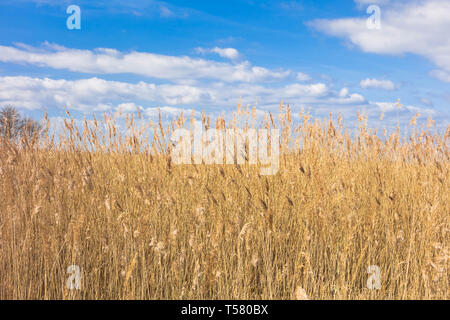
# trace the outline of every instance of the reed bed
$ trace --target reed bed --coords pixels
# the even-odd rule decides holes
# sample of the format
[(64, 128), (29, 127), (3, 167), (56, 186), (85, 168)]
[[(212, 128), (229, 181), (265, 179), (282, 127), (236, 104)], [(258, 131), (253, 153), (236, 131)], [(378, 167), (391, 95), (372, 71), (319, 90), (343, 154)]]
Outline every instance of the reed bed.
[[(412, 134), (402, 137), (398, 130), (388, 134), (367, 128), (365, 115), (359, 115), (359, 130), (350, 134), (340, 119), (313, 120), (307, 113), (297, 114), (295, 125), (289, 107), (281, 104), (278, 116), (269, 115), (258, 124), (254, 111), (238, 109), (233, 119), (200, 117), (202, 125), (219, 129), (237, 127), (241, 116), (246, 117), (245, 127), (279, 128), (281, 149), (279, 171), (273, 176), (260, 176), (259, 165), (173, 165), (170, 155), (172, 131), (179, 127), (192, 128), (194, 117), (181, 115), (169, 123), (145, 121), (139, 116), (127, 116), (124, 126), (120, 127), (114, 115), (105, 115), (103, 119), (85, 120), (81, 126), (68, 115), (62, 132), (51, 134), (50, 120), (44, 119), (42, 137), (15, 142), (0, 139), (0, 299), (449, 299), (449, 263), (450, 209), (449, 150), (450, 128), (441, 133), (432, 130), (432, 124), (418, 128), (411, 124)], [(71, 264), (81, 269), (81, 287), (72, 291), (66, 286)], [(380, 289), (370, 290), (367, 285), (369, 265), (380, 267)]]

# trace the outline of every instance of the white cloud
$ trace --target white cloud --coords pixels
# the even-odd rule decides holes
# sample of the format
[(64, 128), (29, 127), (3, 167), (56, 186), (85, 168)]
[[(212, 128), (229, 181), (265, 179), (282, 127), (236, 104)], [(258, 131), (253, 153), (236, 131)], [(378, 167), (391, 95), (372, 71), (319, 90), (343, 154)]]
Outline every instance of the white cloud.
[(344, 97), (348, 95), (348, 93), (349, 93), (347, 88), (342, 88), (339, 93), (340, 98), (341, 97)]
[(138, 105), (133, 102), (130, 102), (126, 103), (122, 103), (118, 105), (116, 109), (118, 113), (119, 112), (126, 113), (130, 113), (135, 112), (139, 110), (143, 110), (143, 107)]
[(284, 87), (284, 89), (279, 93), (284, 95), (284, 97), (288, 98), (293, 97), (297, 97), (298, 95), (317, 96), (322, 96), (326, 94), (328, 90), (327, 86), (326, 85), (322, 83), (318, 83), (318, 84), (307, 85), (299, 84), (290, 84)]
[(339, 92), (336, 97), (331, 97), (328, 102), (329, 103), (333, 103), (338, 105), (357, 104), (363, 105), (367, 103), (365, 99), (362, 95), (355, 93), (350, 94), (348, 88), (344, 87)]
[(399, 106), (394, 102), (371, 102), (370, 104), (377, 106), (382, 112), (387, 112), (385, 113), (396, 111), (403, 113), (408, 113), (414, 114), (418, 113), (426, 115), (432, 115), (436, 114), (436, 111), (428, 108), (422, 108), (415, 106), (409, 105), (405, 106), (401, 105)]
[(220, 57), (225, 58), (232, 60), (236, 60), (240, 58), (240, 54), (239, 54), (238, 50), (237, 50), (233, 48), (221, 48), (217, 47), (211, 48), (204, 48), (198, 47), (200, 48), (196, 48), (196, 52), (199, 53), (203, 54), (208, 53), (215, 53), (219, 55)]
[[(160, 79), (169, 79), (171, 83), (157, 84), (142, 81), (137, 83), (132, 83), (102, 80), (96, 77), (79, 80), (56, 80), (45, 78), (17, 77), (0, 77), (0, 104), (9, 103), (25, 109), (37, 109), (45, 107), (61, 108), (65, 107), (82, 111), (106, 111), (110, 110), (126, 112), (150, 106), (162, 105), (171, 106), (187, 106), (225, 108), (229, 107), (233, 108), (241, 96), (243, 102), (267, 107), (278, 105), (281, 100), (299, 106), (307, 106), (339, 104), (347, 105), (366, 102), (364, 98), (357, 94), (350, 94), (346, 88), (345, 94), (332, 91), (326, 84), (320, 82), (312, 83), (309, 75), (299, 72), (294, 74), (290, 71), (274, 71), (256, 66), (251, 66), (249, 62), (237, 63), (226, 63), (186, 57), (177, 57), (135, 52), (125, 54), (112, 48), (98, 48), (94, 50), (82, 50), (70, 49), (54, 44), (48, 44), (38, 48), (20, 44), (15, 47), (0, 46), (0, 61), (22, 63), (80, 72), (100, 74), (115, 73), (132, 73), (141, 74)], [(216, 51), (231, 58), (236, 57), (239, 53), (232, 50)], [(270, 84), (266, 84), (264, 80), (271, 80)], [(285, 80), (294, 81), (285, 84)]]
[[(396, 114), (391, 112), (395, 109), (395, 103), (387, 102), (376, 102), (370, 103), (361, 95), (357, 93), (350, 93), (346, 87), (335, 92), (322, 83), (306, 84), (296, 83), (277, 87), (246, 83), (238, 84), (230, 84), (221, 82), (192, 85), (164, 84), (158, 85), (146, 82), (130, 83), (104, 80), (97, 78), (93, 78), (78, 80), (57, 80), (45, 78), (36, 78), (20, 77), (0, 77), (0, 105), (10, 104), (23, 109), (61, 109), (66, 107), (70, 110), (85, 112), (103, 112), (107, 111), (127, 113), (141, 111), (144, 116), (151, 118), (157, 118), (160, 110), (163, 117), (171, 118), (183, 111), (186, 116), (190, 116), (193, 109), (201, 108), (213, 112), (230, 111), (235, 110), (237, 102), (241, 99), (244, 106), (248, 104), (252, 105), (256, 103), (262, 114), (264, 110), (276, 112), (281, 100), (291, 105), (292, 111), (296, 114), (301, 106), (311, 110), (315, 116), (327, 116), (331, 109), (334, 114), (341, 112), (345, 119), (354, 119), (357, 110), (364, 109), (374, 114), (384, 111), (390, 114), (392, 118)], [(416, 112), (433, 115), (434, 110), (426, 109), (420, 109), (414, 106), (406, 106), (401, 109), (405, 122), (409, 121), (408, 117)]]
[(387, 90), (394, 90), (395, 86), (393, 82), (389, 80), (384, 80), (372, 79), (366, 78), (366, 79), (360, 81), (360, 86), (365, 89), (370, 88), (375, 88)]
[(346, 90), (339, 92), (331, 91), (326, 84), (320, 83), (305, 84), (295, 83), (279, 86), (243, 83), (239, 84), (229, 84), (221, 82), (191, 85), (169, 84), (156, 84), (144, 82), (132, 83), (113, 81), (108, 81), (97, 78), (93, 78), (78, 80), (57, 80), (45, 78), (20, 77), (0, 77), (0, 105), (8, 104), (27, 109), (58, 108), (65, 108), (88, 112), (103, 111), (115, 111), (130, 112), (160, 105), (172, 108), (188, 106), (206, 108), (234, 109), (240, 96), (244, 104), (248, 103), (266, 107), (277, 106), (281, 100), (299, 106), (333, 105), (333, 107), (352, 104), (365, 104), (365, 98), (355, 93), (351, 94)]
[(296, 78), (299, 81), (307, 81), (311, 80), (311, 77), (308, 75), (304, 73), (300, 72), (298, 72)]
[(447, 33), (450, 28), (450, 0), (413, 0), (394, 3), (382, 8), (381, 15), (381, 30), (372, 30), (366, 27), (366, 18), (321, 19), (312, 21), (310, 25), (323, 32), (331, 35), (341, 37), (348, 40), (366, 52), (382, 54), (397, 54), (412, 53), (422, 56), (430, 60), (440, 69), (446, 72), (450, 72), (450, 38)]
[(381, 111), (386, 112), (390, 112), (396, 110), (396, 104), (392, 102), (374, 102), (373, 104), (377, 105), (380, 109)]
[[(0, 46), (0, 62), (29, 64), (56, 69), (60, 69), (91, 74), (117, 74), (130, 73), (158, 79), (174, 80), (193, 79), (210, 79), (228, 82), (252, 82), (281, 80), (286, 78), (292, 73), (288, 70), (272, 71), (262, 67), (253, 66), (247, 61), (236, 64), (200, 59), (196, 59), (185, 56), (170, 56), (150, 53), (138, 52), (123, 53), (114, 49), (102, 48), (91, 50), (70, 49), (57, 45), (46, 44), (43, 48), (36, 48), (28, 46), (11, 47), (7, 46)], [(235, 57), (234, 51), (225, 49), (222, 54)]]

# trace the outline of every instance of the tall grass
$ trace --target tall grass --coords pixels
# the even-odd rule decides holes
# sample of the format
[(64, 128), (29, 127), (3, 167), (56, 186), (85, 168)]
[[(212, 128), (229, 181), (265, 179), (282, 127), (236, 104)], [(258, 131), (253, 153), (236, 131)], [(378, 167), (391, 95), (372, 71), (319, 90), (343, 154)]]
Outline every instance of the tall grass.
[[(165, 127), (164, 122), (143, 124), (142, 119), (127, 118), (125, 134), (121, 134), (115, 119), (109, 114), (102, 120), (85, 121), (82, 129), (69, 116), (59, 137), (50, 134), (48, 119), (44, 136), (39, 142), (16, 144), (6, 140), (0, 141), (0, 299), (385, 299), (449, 299), (449, 219), (450, 207), (449, 150), (450, 128), (443, 135), (424, 127), (407, 137), (401, 137), (398, 131), (386, 136), (366, 127), (364, 117), (360, 115), (360, 127), (356, 134), (350, 134), (339, 119), (312, 120), (308, 114), (299, 114), (300, 121), (294, 126), (289, 108), (282, 105), (277, 119), (270, 115), (259, 126), (281, 128), (280, 170), (274, 176), (261, 176), (257, 165), (175, 165), (171, 162), (169, 137), (176, 127), (192, 127), (194, 120), (181, 116)], [(66, 285), (69, 265), (79, 265), (82, 272), (81, 290), (69, 290)], [(373, 291), (367, 288), (367, 268), (372, 265), (380, 266), (381, 288)], [(242, 110), (228, 123), (222, 116), (215, 120), (202, 116), (204, 127), (229, 128), (235, 126)]]

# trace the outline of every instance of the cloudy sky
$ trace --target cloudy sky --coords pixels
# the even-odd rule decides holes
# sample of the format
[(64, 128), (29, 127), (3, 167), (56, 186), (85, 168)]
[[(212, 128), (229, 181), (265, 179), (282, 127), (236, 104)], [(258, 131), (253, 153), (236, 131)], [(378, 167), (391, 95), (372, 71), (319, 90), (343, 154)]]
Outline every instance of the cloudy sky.
[[(432, 115), (440, 128), (448, 126), (450, 118), (450, 0), (299, 0), (295, 1), (247, 0), (207, 1), (179, 0), (166, 2), (149, 0), (124, 1), (114, 0), (1, 0), (0, 8), (0, 105), (13, 105), (23, 113), (38, 119), (46, 109), (52, 118), (62, 116), (66, 107), (74, 115), (121, 111), (132, 112), (140, 108), (146, 116), (153, 117), (159, 108), (169, 115), (184, 109), (204, 110), (212, 114), (232, 114), (240, 98), (243, 104), (256, 105), (260, 111), (277, 111), (280, 101), (288, 102), (295, 113), (303, 108), (320, 117), (339, 112), (346, 118), (355, 120), (357, 110), (366, 112), (374, 122), (384, 111), (386, 125), (397, 123), (398, 116), (404, 124), (418, 112), (423, 120)], [(67, 28), (67, 7), (77, 5), (81, 10), (81, 29)], [(372, 4), (380, 8), (380, 28), (376, 28), (375, 11), (366, 12)], [(398, 98), (402, 109), (394, 107)]]

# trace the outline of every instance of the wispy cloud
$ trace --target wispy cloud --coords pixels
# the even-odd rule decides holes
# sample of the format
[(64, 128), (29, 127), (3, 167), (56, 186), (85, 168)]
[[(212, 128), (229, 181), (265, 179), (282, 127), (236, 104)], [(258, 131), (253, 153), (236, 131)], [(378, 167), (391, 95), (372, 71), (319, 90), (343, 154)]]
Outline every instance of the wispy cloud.
[(431, 76), (435, 78), (444, 82), (450, 82), (450, 72), (448, 72), (444, 70), (434, 70), (430, 72), (430, 76)]
[(279, 7), (284, 10), (292, 12), (298, 11), (302, 11), (304, 8), (301, 2), (302, 1), (291, 0), (289, 1), (282, 1), (279, 3)]
[(160, 5), (159, 12), (160, 10), (160, 15), (161, 17), (165, 17), (166, 18), (171, 17), (175, 15), (173, 11), (172, 11), (167, 7), (162, 5), (161, 7)]
[[(235, 64), (202, 59), (196, 59), (186, 56), (170, 56), (144, 52), (134, 52), (124, 53), (110, 48), (100, 48), (93, 50), (83, 50), (66, 48), (58, 45), (48, 44), (41, 48), (36, 48), (28, 46), (15, 47), (5, 46), (0, 46), (0, 61), (5, 62), (27, 64), (91, 74), (122, 74), (129, 73), (157, 79), (167, 79), (171, 80), (184, 79), (210, 79), (228, 82), (250, 82), (269, 81), (285, 79), (292, 73), (288, 70), (273, 71), (259, 66), (253, 66), (247, 61)], [(234, 56), (234, 51), (219, 51), (223, 54)]]
[(174, 5), (164, 1), (150, 0), (136, 0), (132, 1), (112, 0), (98, 0), (94, 1), (88, 0), (79, 0), (75, 1), (71, 0), (3, 0), (1, 4), (16, 3), (34, 3), (35, 5), (40, 7), (45, 6), (59, 7), (63, 8), (73, 4), (79, 5), (82, 9), (92, 12), (101, 10), (104, 14), (105, 12), (119, 14), (131, 14), (137, 16), (158, 16), (164, 18), (184, 18), (188, 16), (192, 10)]

